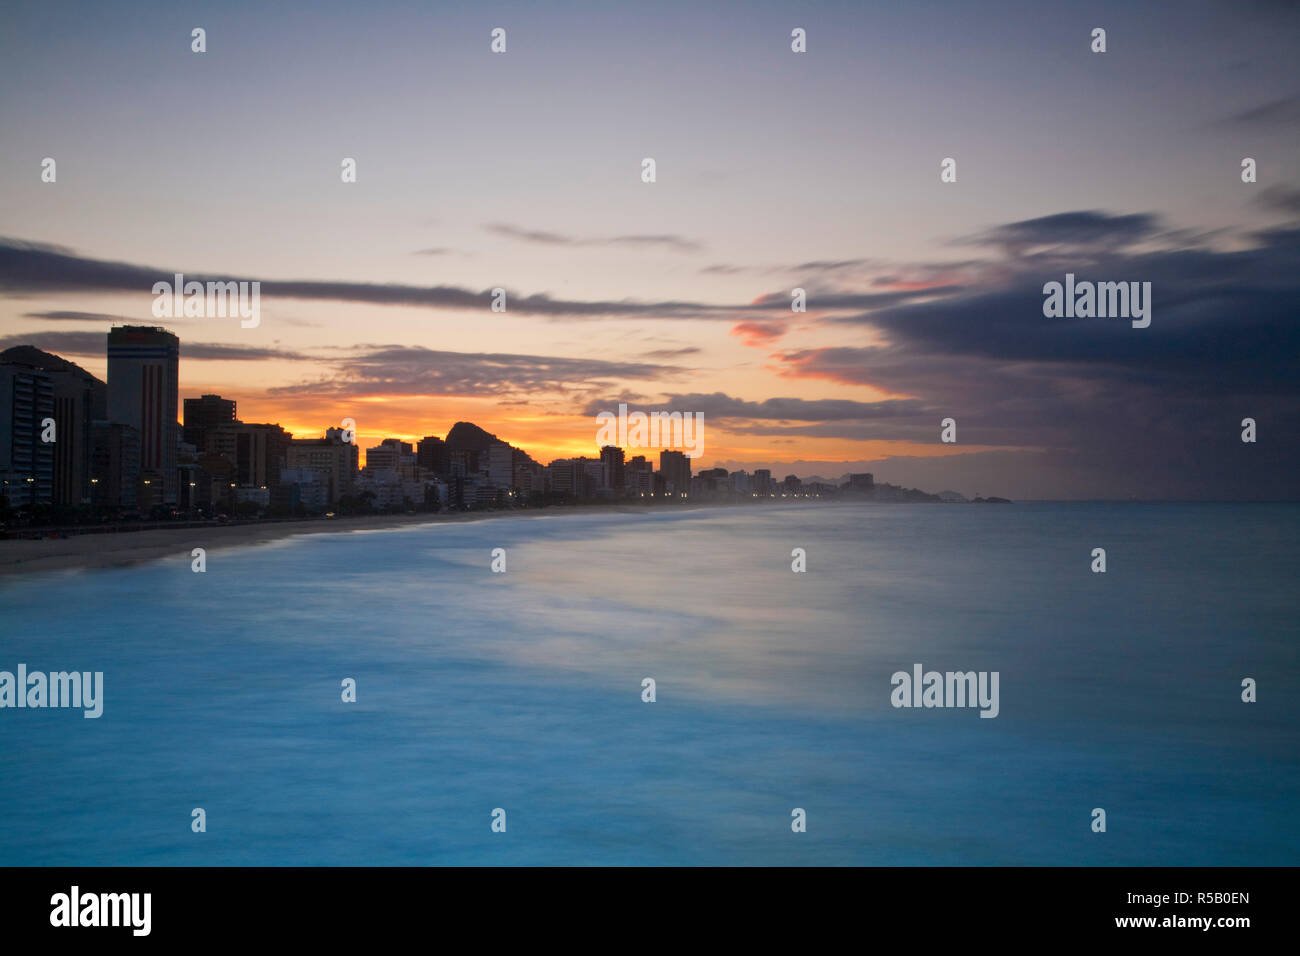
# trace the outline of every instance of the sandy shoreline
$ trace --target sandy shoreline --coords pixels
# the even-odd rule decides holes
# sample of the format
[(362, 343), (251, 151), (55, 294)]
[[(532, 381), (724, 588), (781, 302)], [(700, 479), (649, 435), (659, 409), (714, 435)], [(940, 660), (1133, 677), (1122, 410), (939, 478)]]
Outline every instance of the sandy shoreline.
[(559, 515), (598, 512), (614, 514), (649, 511), (639, 508), (570, 506), (510, 511), (381, 515), (279, 522), (263, 524), (215, 525), (193, 528), (159, 529), (114, 533), (70, 535), (67, 539), (22, 540), (0, 540), (0, 578), (45, 571), (113, 568), (182, 555), (188, 557), (192, 548), (201, 547), (207, 551), (270, 542), (304, 534), (391, 529), (438, 523), (476, 521), (511, 516)]

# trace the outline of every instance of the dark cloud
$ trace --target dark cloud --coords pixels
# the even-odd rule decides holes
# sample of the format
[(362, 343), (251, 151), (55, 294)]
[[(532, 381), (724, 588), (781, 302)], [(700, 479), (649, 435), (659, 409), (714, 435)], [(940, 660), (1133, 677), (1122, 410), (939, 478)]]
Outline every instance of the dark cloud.
[(651, 351), (645, 354), (647, 358), (658, 359), (670, 359), (683, 357), (687, 355), (698, 354), (703, 350), (697, 347), (684, 347), (672, 349), (660, 349)]
[(816, 260), (802, 263), (792, 267), (789, 271), (799, 272), (818, 271), (827, 271), (831, 272), (859, 268), (864, 268), (873, 264), (873, 260), (858, 258), (839, 260)]
[(1254, 200), (1256, 204), (1270, 209), (1296, 216), (1300, 216), (1300, 191), (1281, 184), (1274, 184), (1261, 190)]
[[(807, 290), (806, 305), (808, 311), (813, 313), (862, 309), (877, 309), (927, 297), (952, 295), (963, 290), (958, 285), (944, 285), (922, 289), (872, 293), (819, 292), (811, 289)], [(755, 300), (750, 308), (767, 309), (783, 306), (788, 310), (792, 301), (792, 290), (780, 290), (763, 295)]]
[(486, 224), (482, 227), (487, 231), (509, 238), (522, 241), (542, 244), (563, 245), (572, 244), (576, 241), (573, 238), (550, 232), (537, 230), (528, 230), (508, 224), (501, 224)]
[(312, 357), (299, 352), (282, 349), (186, 342), (182, 342), (181, 348), (182, 356), (187, 359), (234, 361), (256, 361), (271, 360), (312, 361)]
[[(936, 301), (907, 303), (828, 321), (877, 329), (888, 344), (799, 350), (777, 355), (783, 375), (879, 387), (888, 391), (925, 397), (926, 414), (874, 435), (934, 442), (940, 415), (958, 420), (960, 442), (1017, 447), (1051, 462), (1058, 489), (1091, 487), (1092, 496), (1294, 498), (1300, 458), (1300, 381), (1294, 371), (1300, 351), (1300, 228), (1259, 231), (1251, 248), (1222, 251), (1200, 247), (1170, 248), (1138, 253), (1096, 242), (1095, 233), (1063, 227), (1054, 234), (1071, 236), (1050, 270), (1038, 259), (1018, 260), (998, 286), (969, 290)], [(1135, 330), (1127, 319), (1049, 319), (1042, 315), (1043, 283), (1063, 280), (1065, 268), (1080, 280), (1152, 282), (1151, 327)], [(1241, 419), (1251, 416), (1270, 440), (1253, 445), (1240, 442)], [(860, 438), (864, 430), (819, 427), (818, 433)], [(1151, 221), (1137, 221), (1128, 235), (1150, 232)]]
[(1217, 126), (1258, 128), (1280, 126), (1294, 129), (1300, 122), (1300, 96), (1291, 95), (1262, 104), (1236, 113), (1223, 118), (1213, 125)]
[[(178, 270), (139, 266), (126, 263), (82, 258), (60, 248), (0, 238), (0, 290), (9, 294), (41, 292), (99, 292), (148, 293), (156, 281), (170, 281)], [(791, 294), (786, 290), (768, 294), (748, 303), (718, 304), (679, 300), (639, 301), (629, 299), (600, 301), (557, 299), (546, 294), (520, 295), (507, 291), (507, 308), (510, 313), (569, 320), (612, 318), (734, 320), (740, 314), (788, 312)], [(455, 286), (431, 286), (311, 280), (260, 280), (262, 297), (466, 310), (488, 310), (493, 297), (491, 288), (477, 291)], [(871, 294), (820, 292), (809, 299), (810, 310), (869, 309), (958, 290), (957, 285)], [(186, 281), (252, 281), (252, 277), (184, 272)], [(621, 237), (628, 241), (652, 240), (663, 237)]]
[(271, 395), (349, 396), (387, 394), (490, 396), (597, 388), (619, 379), (662, 378), (678, 371), (674, 367), (657, 364), (503, 353), (463, 353), (402, 346), (363, 346), (361, 354), (337, 360), (338, 372), (325, 379), (269, 389)]
[[(82, 258), (58, 247), (0, 238), (0, 291), (10, 294), (41, 292), (103, 292), (148, 293), (156, 281), (171, 281), (177, 270)], [(492, 297), (492, 289), (476, 291), (454, 286), (425, 287), (396, 284), (302, 280), (261, 280), (261, 296), (447, 309), (488, 310)], [(610, 317), (730, 319), (738, 311), (764, 311), (772, 307), (761, 305), (718, 305), (685, 301), (588, 301), (555, 299), (543, 293), (526, 296), (507, 294), (507, 307), (511, 313), (573, 319)], [(184, 272), (186, 280), (204, 282), (249, 279), (253, 277)]]
[(999, 247), (1012, 255), (1022, 255), (1033, 249), (1064, 247), (1102, 247), (1113, 248), (1129, 245), (1157, 234), (1158, 220), (1154, 214), (1110, 215), (1100, 210), (1067, 212), (1001, 225), (972, 236), (957, 240), (957, 244), (967, 244)]
[[(100, 358), (106, 357), (107, 337), (105, 332), (78, 331), (25, 333), (0, 337), (0, 350), (19, 345), (30, 345), (56, 354)], [(305, 360), (309, 357), (301, 353), (287, 350), (183, 341), (181, 347), (182, 358), (188, 360), (255, 361), (273, 360)]]
[(698, 251), (704, 248), (703, 244), (674, 234), (637, 234), (598, 238), (582, 239), (548, 231), (526, 229), (508, 224), (495, 223), (484, 225), (484, 229), (495, 234), (520, 241), (548, 245), (593, 246), (625, 245), (636, 246), (660, 246), (686, 252)]
[(1222, 392), (1247, 386), (1255, 393), (1295, 393), (1293, 360), (1300, 351), (1300, 326), (1294, 320), (1295, 303), (1300, 300), (1300, 231), (1277, 230), (1260, 234), (1263, 245), (1251, 250), (1227, 252), (1193, 249), (1126, 255), (1115, 253), (1075, 258), (1070, 269), (1079, 281), (1148, 281), (1152, 283), (1151, 328), (1135, 329), (1124, 319), (1076, 318), (1047, 319), (1042, 315), (1043, 283), (1064, 280), (1064, 272), (1034, 271), (1018, 273), (1001, 288), (900, 306), (832, 320), (882, 329), (899, 350), (909, 355), (975, 356), (991, 362), (1049, 364), (1058, 374), (1064, 365), (1079, 376), (1118, 381), (1139, 376), (1168, 390), (1203, 394), (1209, 382)]
[[(807, 400), (796, 398), (772, 398), (762, 401), (748, 401), (719, 392), (710, 394), (669, 394), (663, 402), (636, 406), (641, 411), (674, 411), (705, 414), (706, 422), (711, 419), (740, 427), (749, 422), (856, 422), (894, 418), (919, 411), (924, 405), (914, 400), (890, 400), (873, 402), (833, 399)], [(593, 415), (616, 406), (620, 399), (612, 400), (605, 398), (588, 403), (582, 414)], [(775, 434), (780, 431), (764, 431)]]
[(59, 321), (74, 321), (122, 323), (126, 323), (132, 320), (121, 316), (95, 312), (69, 311), (26, 312), (24, 318), (41, 319)]

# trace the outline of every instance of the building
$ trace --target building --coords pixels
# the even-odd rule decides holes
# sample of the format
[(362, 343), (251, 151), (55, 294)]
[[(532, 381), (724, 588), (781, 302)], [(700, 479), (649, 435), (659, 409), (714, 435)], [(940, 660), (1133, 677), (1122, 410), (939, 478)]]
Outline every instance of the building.
[(178, 447), (178, 495), (177, 506), (179, 511), (193, 511), (199, 507), (200, 486), (203, 478), (202, 469), (199, 463), (199, 451), (193, 444), (182, 441)]
[(68, 370), (53, 370), (48, 372), (54, 384), (54, 415), (57, 439), (54, 445), (53, 503), (73, 507), (90, 501), (91, 440), (92, 422), (106, 415), (106, 386), (86, 373), (78, 374)]
[(138, 493), (141, 480), (140, 449), (139, 432), (130, 426), (102, 420), (91, 423), (90, 477), (92, 506), (117, 509), (134, 510), (138, 507)]
[(543, 495), (546, 489), (546, 469), (520, 449), (512, 449), (513, 470), (512, 487), (518, 495), (524, 496)]
[(310, 513), (318, 513), (326, 511), (331, 505), (328, 478), (310, 467), (286, 469), (281, 470), (279, 491), (277, 499), (290, 511), (305, 510)]
[(710, 497), (729, 494), (732, 488), (727, 469), (720, 467), (702, 470), (694, 479), (691, 490), (693, 495)]
[(193, 500), (196, 506), (205, 510), (226, 511), (234, 507), (234, 464), (218, 453), (200, 452), (196, 458), (197, 472), (196, 480), (197, 486)]
[(415, 480), (415, 470), (417, 466), (417, 456), (412, 444), (393, 438), (381, 440), (379, 445), (366, 450), (365, 473), (392, 472), (398, 475), (404, 480)]
[(424, 505), (426, 498), (425, 483), (412, 477), (404, 477), (392, 469), (370, 466), (368, 452), (368, 462), (359, 479), (358, 488), (361, 493), (369, 492), (372, 496), (372, 506), (380, 511), (413, 510)]
[(664, 477), (666, 489), (669, 494), (679, 495), (689, 492), (691, 480), (691, 471), (690, 460), (683, 452), (666, 450), (660, 453), (660, 471)]
[[(208, 427), (205, 434), (206, 444), (204, 451), (209, 454), (218, 454), (232, 465), (230, 479), (239, 488), (250, 488), (274, 490), (279, 484), (281, 470), (286, 467), (292, 436), (277, 424), (236, 422)], [(257, 496), (241, 499), (236, 500), (257, 500)]]
[(449, 475), (450, 454), (447, 445), (441, 438), (434, 436), (426, 436), (417, 443), (417, 465), (430, 474), (440, 477)]
[(557, 494), (570, 495), (576, 498), (587, 498), (594, 497), (607, 490), (604, 484), (604, 464), (601, 460), (582, 457), (552, 461), (547, 467), (550, 490)]
[[(90, 503), (91, 426), (93, 421), (106, 418), (107, 389), (105, 384), (72, 362), (31, 346), (15, 346), (0, 353), (0, 365), (25, 368), (46, 378), (52, 386), (52, 410), (37, 417), (37, 432), (43, 444), (49, 444), (53, 453), (50, 504), (72, 507)], [(13, 429), (12, 412), (15, 397), (10, 380), (0, 399), (0, 413), (9, 424), (0, 424), (0, 429)], [(48, 429), (44, 426), (51, 418), (55, 426)], [(6, 446), (12, 455), (12, 441)], [(38, 488), (39, 480), (30, 484)], [(0, 452), (0, 460), (4, 459), (5, 452)]]
[(860, 473), (856, 474), (850, 474), (846, 489), (852, 492), (871, 495), (874, 491), (874, 481), (873, 474), (869, 473)]
[(513, 486), (514, 468), (514, 458), (512, 446), (502, 441), (494, 441), (479, 454), (479, 467), (486, 486), (496, 489), (510, 490)]
[(652, 464), (643, 456), (638, 455), (627, 461), (624, 468), (625, 494), (632, 497), (650, 497), (654, 490), (654, 470)]
[(625, 454), (622, 448), (608, 444), (600, 449), (600, 459), (602, 463), (602, 475), (604, 486), (617, 496), (623, 496), (625, 489)]
[(328, 429), (324, 438), (292, 439), (286, 452), (287, 466), (291, 469), (310, 469), (318, 474), (325, 486), (329, 505), (336, 505), (343, 496), (350, 496), (355, 493), (358, 474), (359, 450), (355, 443), (344, 441), (342, 429)]
[(11, 507), (53, 503), (55, 443), (41, 441), (46, 422), (54, 420), (54, 381), (45, 372), (27, 365), (0, 364), (0, 483), (0, 489)]
[(144, 326), (119, 326), (110, 330), (107, 339), (108, 373), (108, 417), (110, 421), (131, 426), (139, 432), (142, 481), (150, 483), (153, 503), (174, 506), (177, 502), (177, 451), (179, 428), (177, 421), (179, 350), (179, 338), (163, 328)]
[(200, 450), (206, 448), (206, 430), (212, 427), (237, 422), (235, 400), (227, 400), (216, 395), (206, 394), (198, 398), (187, 398), (183, 400), (182, 440)]
[(546, 466), (548, 490), (557, 495), (564, 495), (579, 496), (582, 484), (580, 473), (575, 470), (572, 459), (562, 459), (553, 461)]

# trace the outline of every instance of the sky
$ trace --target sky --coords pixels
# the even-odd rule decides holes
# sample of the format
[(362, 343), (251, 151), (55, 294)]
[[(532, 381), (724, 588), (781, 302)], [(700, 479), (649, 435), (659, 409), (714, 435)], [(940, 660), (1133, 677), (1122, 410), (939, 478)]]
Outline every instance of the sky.
[[(106, 377), (105, 333), (114, 323), (162, 324), (181, 337), (181, 397), (213, 392), (237, 400), (241, 420), (275, 422), (304, 438), (353, 418), (362, 449), (386, 437), (443, 436), (454, 421), (469, 419), (542, 460), (597, 452), (595, 414), (619, 405), (705, 414), (704, 454), (693, 464), (831, 477), (862, 470), (904, 485), (1019, 498), (1295, 498), (1297, 465), (1300, 256), (1300, 5), (1205, 1), (1168, 3), (667, 3), (7, 3), (0, 39), (0, 348), (33, 343)], [(151, 285), (174, 274), (262, 282), (260, 325), (219, 318), (153, 319)], [(1042, 287), (1069, 274), (1096, 281), (1152, 282), (1152, 325), (1142, 330), (1119, 318), (1045, 318)], [(1257, 442), (1240, 441), (1242, 418), (1257, 420)], [(342, 159), (356, 159), (357, 182), (341, 182)], [(488, 308), (495, 287), (507, 289), (505, 313)], [(205, 29), (207, 52), (191, 52), (192, 28)], [(940, 162), (956, 160), (956, 182), (940, 182)], [(793, 28), (806, 30), (807, 53), (791, 51)], [(956, 421), (956, 443), (940, 441), (942, 419)], [(1257, 182), (1242, 182), (1242, 158), (1255, 159)], [(807, 312), (791, 312), (793, 289), (806, 290)], [(489, 49), (495, 27), (506, 30), (506, 53)], [(1106, 53), (1090, 50), (1095, 27), (1106, 29)], [(643, 158), (656, 160), (656, 182), (641, 181)], [(56, 160), (56, 182), (41, 182), (44, 158)]]

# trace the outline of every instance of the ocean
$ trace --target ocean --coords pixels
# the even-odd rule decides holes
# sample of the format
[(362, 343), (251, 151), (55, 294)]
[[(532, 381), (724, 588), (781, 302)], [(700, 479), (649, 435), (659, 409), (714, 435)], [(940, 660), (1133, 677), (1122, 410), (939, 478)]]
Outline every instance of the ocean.
[[(103, 671), (103, 716), (86, 720), (79, 709), (0, 709), (0, 865), (1297, 865), (1300, 856), (1300, 657), (1297, 653), (1300, 505), (1102, 503), (982, 505), (809, 504), (543, 513), (377, 531), (322, 534), (207, 553), (205, 573), (192, 573), (189, 544), (170, 559), (121, 569), (31, 574), (0, 581), (0, 671)], [(998, 716), (969, 707), (893, 707), (891, 674), (924, 670), (999, 673)], [(1242, 679), (1257, 681), (1257, 702), (1242, 702)], [(792, 572), (793, 549), (805, 549), (807, 572)], [(1090, 570), (1097, 547), (1106, 549), (1106, 573)], [(506, 572), (491, 571), (494, 548), (505, 549)], [(344, 678), (356, 680), (356, 702), (342, 701)], [(206, 832), (191, 829), (194, 808), (204, 809)], [(1105, 810), (1106, 832), (1093, 832), (1094, 808)], [(654, 679), (655, 701), (643, 702), (643, 679)], [(804, 810), (806, 833), (792, 830), (795, 809)], [(504, 810), (505, 832), (493, 832), (495, 809)]]

